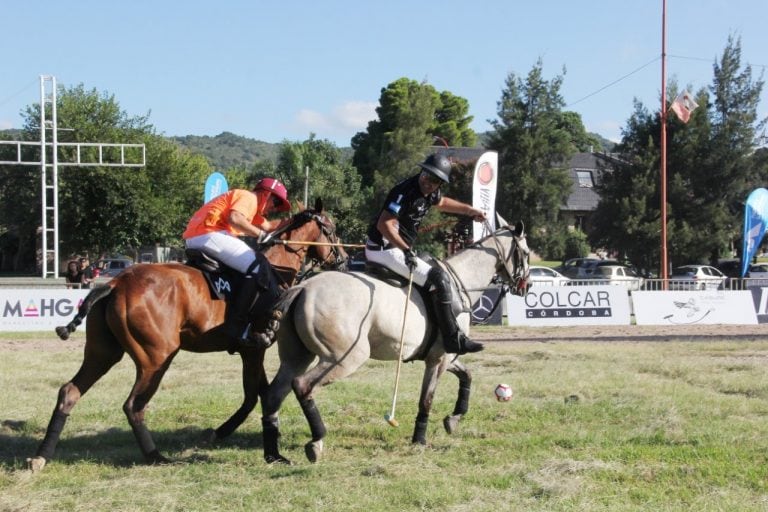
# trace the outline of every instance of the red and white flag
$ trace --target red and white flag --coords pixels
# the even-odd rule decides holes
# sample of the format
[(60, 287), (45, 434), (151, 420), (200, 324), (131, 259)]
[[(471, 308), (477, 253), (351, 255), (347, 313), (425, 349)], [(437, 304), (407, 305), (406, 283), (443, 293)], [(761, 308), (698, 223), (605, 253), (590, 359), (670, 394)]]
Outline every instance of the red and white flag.
[(689, 120), (691, 114), (698, 105), (693, 99), (692, 95), (687, 90), (683, 90), (671, 104), (671, 108), (682, 122), (686, 124)]

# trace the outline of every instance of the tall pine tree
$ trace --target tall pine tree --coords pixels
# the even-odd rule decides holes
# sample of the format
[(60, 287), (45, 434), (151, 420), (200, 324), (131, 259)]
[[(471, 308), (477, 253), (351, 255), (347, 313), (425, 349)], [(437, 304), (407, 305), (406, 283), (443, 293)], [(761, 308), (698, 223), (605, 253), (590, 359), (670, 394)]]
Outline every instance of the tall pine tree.
[(512, 73), (508, 75), (497, 111), (498, 119), (490, 121), (494, 129), (490, 134), (488, 147), (499, 152), (499, 178), (496, 208), (507, 220), (523, 219), (527, 226), (531, 246), (541, 254), (551, 253), (556, 245), (562, 245), (564, 227), (559, 222), (559, 210), (568, 197), (572, 184), (567, 171), (567, 165), (576, 148), (573, 142), (572, 129), (575, 118), (563, 112), (564, 102), (560, 92), (563, 76), (559, 75), (549, 81), (543, 77), (543, 61), (539, 60), (524, 79)]

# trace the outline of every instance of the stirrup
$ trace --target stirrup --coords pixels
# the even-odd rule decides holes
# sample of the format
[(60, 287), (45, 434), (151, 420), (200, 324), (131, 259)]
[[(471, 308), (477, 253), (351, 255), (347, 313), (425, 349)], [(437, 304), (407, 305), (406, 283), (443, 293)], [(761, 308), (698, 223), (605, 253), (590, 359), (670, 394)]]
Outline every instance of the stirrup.
[(468, 353), (473, 353), (481, 351), (485, 348), (483, 345), (468, 338), (463, 332), (459, 330), (452, 336), (445, 337), (443, 342), (446, 352), (461, 355)]
[(240, 341), (240, 345), (248, 347), (268, 348), (273, 344), (276, 338), (276, 334), (280, 327), (280, 321), (282, 318), (282, 312), (278, 310), (274, 310), (272, 313), (272, 318), (268, 320), (265, 329), (261, 332), (255, 331), (252, 326), (249, 329), (248, 336)]

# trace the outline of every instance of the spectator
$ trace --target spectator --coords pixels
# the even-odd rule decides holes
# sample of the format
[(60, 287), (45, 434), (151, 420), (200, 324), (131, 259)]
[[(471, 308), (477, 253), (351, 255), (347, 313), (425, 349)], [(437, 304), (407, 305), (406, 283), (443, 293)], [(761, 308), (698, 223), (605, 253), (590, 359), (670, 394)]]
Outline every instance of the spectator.
[(81, 288), (91, 288), (94, 277), (93, 271), (90, 265), (89, 259), (86, 255), (86, 257), (81, 257), (79, 261), (80, 265), (81, 279)]
[(73, 288), (81, 288), (83, 275), (80, 269), (77, 261), (73, 260), (68, 262), (67, 270), (65, 276), (66, 287), (70, 289)]

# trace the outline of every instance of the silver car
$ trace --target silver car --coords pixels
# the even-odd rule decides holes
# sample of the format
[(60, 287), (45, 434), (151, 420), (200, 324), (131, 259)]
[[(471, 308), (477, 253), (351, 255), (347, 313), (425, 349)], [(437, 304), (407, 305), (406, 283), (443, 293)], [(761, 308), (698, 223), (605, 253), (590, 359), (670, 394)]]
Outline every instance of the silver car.
[(133, 261), (126, 258), (105, 258), (97, 261), (94, 267), (99, 270), (99, 277), (114, 277), (127, 268), (133, 265)]
[(719, 270), (709, 265), (691, 264), (674, 268), (670, 278), (669, 286), (670, 290), (713, 290), (722, 289), (727, 277)]
[(570, 279), (552, 268), (541, 266), (529, 266), (530, 271), (528, 281), (529, 285), (566, 286), (570, 284)]
[[(596, 266), (593, 271), (590, 280), (594, 284), (606, 284), (626, 287), (627, 290), (642, 290), (644, 283), (644, 279), (637, 274), (632, 268), (624, 265), (612, 265), (608, 264)], [(607, 281), (607, 283), (602, 283), (602, 281)]]

